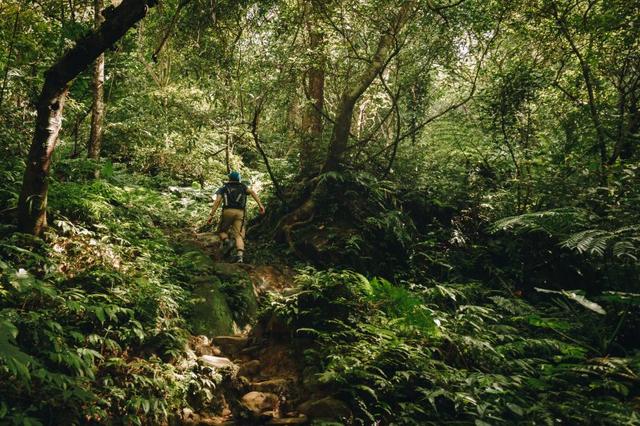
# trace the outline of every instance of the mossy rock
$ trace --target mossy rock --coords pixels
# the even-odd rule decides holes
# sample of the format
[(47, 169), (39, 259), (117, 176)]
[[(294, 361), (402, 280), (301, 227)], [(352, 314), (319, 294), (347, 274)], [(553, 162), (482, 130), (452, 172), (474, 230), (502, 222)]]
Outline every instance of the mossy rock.
[(238, 324), (243, 327), (254, 323), (257, 317), (258, 305), (256, 292), (252, 281), (247, 271), (241, 265), (222, 263), (216, 263), (214, 269), (214, 274), (221, 280), (221, 291), (225, 294), (228, 305), (233, 313), (233, 317)]
[(190, 323), (192, 333), (210, 336), (233, 334), (240, 328), (253, 324), (256, 320), (258, 308), (258, 302), (252, 281), (247, 271), (238, 265), (211, 262), (212, 274), (196, 278), (192, 281), (193, 289), (193, 305)]
[(237, 327), (234, 322), (234, 317), (228, 303), (225, 295), (221, 290), (221, 280), (215, 276), (207, 276), (194, 281), (194, 290), (192, 296), (193, 305), (189, 322), (192, 334), (197, 335), (205, 335), (211, 337), (215, 336), (232, 334), (236, 331)]
[(211, 274), (214, 268), (214, 263), (212, 259), (196, 246), (191, 246), (184, 244), (181, 248), (183, 251), (178, 259), (178, 263), (181, 267), (189, 269), (193, 274)]

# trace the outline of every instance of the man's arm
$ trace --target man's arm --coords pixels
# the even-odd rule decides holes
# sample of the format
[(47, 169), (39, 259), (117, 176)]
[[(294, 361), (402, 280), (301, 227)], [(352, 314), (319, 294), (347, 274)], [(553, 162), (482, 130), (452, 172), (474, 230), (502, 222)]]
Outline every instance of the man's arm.
[(258, 205), (259, 209), (259, 212), (261, 215), (265, 213), (265, 208), (261, 202), (258, 196), (254, 190), (249, 188), (248, 191), (249, 195), (255, 200)]
[(207, 224), (211, 224), (212, 221), (217, 210), (222, 202), (222, 196), (218, 194), (215, 200), (210, 214), (208, 219)]

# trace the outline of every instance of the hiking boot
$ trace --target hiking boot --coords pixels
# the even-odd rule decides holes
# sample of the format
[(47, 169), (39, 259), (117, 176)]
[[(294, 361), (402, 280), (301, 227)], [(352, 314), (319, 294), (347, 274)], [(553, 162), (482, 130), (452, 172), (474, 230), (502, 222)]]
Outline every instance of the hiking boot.
[(238, 263), (244, 263), (243, 258), (242, 256), (236, 256), (235, 262)]

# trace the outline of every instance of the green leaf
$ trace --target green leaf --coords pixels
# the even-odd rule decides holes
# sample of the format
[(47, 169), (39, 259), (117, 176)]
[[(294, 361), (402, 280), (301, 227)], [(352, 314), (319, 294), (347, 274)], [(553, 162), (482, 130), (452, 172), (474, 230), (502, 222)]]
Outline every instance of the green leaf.
[(512, 403), (506, 403), (507, 407), (514, 413), (519, 416), (523, 416), (524, 414), (524, 412), (523, 408), (516, 404)]
[(108, 178), (113, 176), (113, 170), (114, 172), (113, 164), (110, 160), (106, 160), (104, 164), (101, 171), (101, 176), (105, 178)]
[(94, 310), (94, 312), (98, 320), (102, 323), (104, 323), (106, 319), (105, 312), (103, 308), (101, 307), (96, 307)]
[(565, 321), (560, 320), (552, 318), (543, 318), (537, 315), (533, 314), (534, 315), (529, 315), (525, 318), (528, 323), (533, 326), (554, 329), (554, 330), (567, 331), (571, 329), (572, 325)]
[(371, 396), (374, 400), (378, 401), (378, 397), (375, 390), (368, 386), (364, 385), (355, 385), (354, 388), (358, 389), (365, 392), (366, 393)]
[(6, 320), (0, 320), (0, 361), (4, 362), (11, 373), (17, 376), (30, 380), (29, 364), (33, 362), (33, 360), (31, 356), (21, 351), (19, 347), (15, 345), (15, 340), (18, 335), (18, 329), (14, 324)]

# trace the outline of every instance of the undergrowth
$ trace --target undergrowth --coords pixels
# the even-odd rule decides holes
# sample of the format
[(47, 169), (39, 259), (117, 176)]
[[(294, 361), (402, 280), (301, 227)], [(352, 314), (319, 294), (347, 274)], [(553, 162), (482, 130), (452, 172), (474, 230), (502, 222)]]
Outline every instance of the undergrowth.
[(262, 313), (265, 318), (275, 317), (291, 328), (294, 337), (312, 337), (316, 344), (306, 351), (307, 365), (321, 366), (317, 379), (353, 408), (357, 424), (389, 424), (416, 425), (449, 423), (460, 424), (640, 424), (639, 406), (640, 353), (632, 349), (624, 356), (612, 356), (596, 337), (614, 330), (596, 313), (557, 298), (555, 303), (533, 305), (522, 298), (487, 289), (476, 283), (418, 285), (405, 283), (400, 287), (380, 278), (368, 280), (359, 274), (346, 271), (319, 271), (305, 268), (298, 276), (298, 292), (294, 295), (274, 297)]
[[(219, 373), (192, 360), (182, 361), (189, 332), (185, 317), (189, 307), (189, 278), (198, 270), (188, 256), (182, 255), (175, 235), (166, 236), (169, 230), (188, 227), (206, 214), (208, 200), (204, 191), (187, 188), (168, 189), (165, 182), (152, 184), (150, 178), (133, 175), (111, 165), (102, 168), (103, 179), (83, 179), (93, 173), (94, 164), (82, 159), (60, 164), (50, 188), (50, 227), (42, 240), (17, 232), (14, 224), (5, 220), (0, 235), (0, 422), (12, 424), (76, 424), (85, 422), (131, 424), (156, 424), (167, 421), (176, 411), (196, 400), (201, 405), (212, 401), (214, 389), (222, 379)], [(10, 209), (17, 199), (17, 177), (4, 180), (2, 210)], [(13, 176), (12, 171), (5, 171), (4, 175)]]

